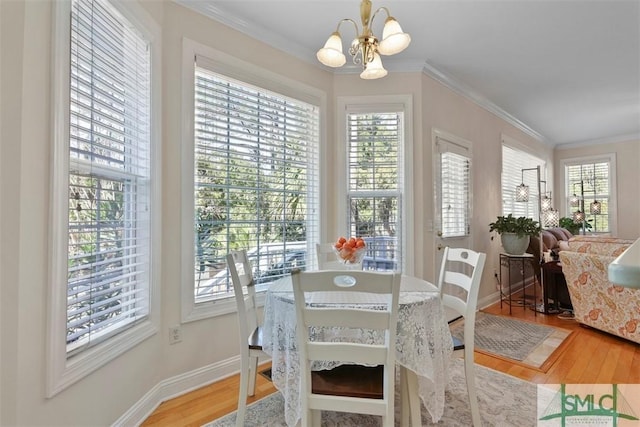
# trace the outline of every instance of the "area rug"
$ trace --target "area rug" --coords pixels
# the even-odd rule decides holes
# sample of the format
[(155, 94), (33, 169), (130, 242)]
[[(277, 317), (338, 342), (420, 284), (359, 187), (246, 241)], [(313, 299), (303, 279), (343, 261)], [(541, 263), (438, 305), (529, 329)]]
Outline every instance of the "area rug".
[[(532, 427), (537, 425), (536, 418), (537, 387), (536, 385), (476, 364), (476, 386), (478, 393), (478, 402), (484, 426), (514, 427)], [(437, 425), (452, 427), (467, 427), (472, 425), (462, 359), (455, 359), (451, 361), (450, 377), (445, 396), (445, 407), (443, 416)], [(248, 406), (245, 422), (245, 427), (270, 426), (282, 427), (286, 425), (284, 421), (284, 402), (281, 394), (277, 392)], [(380, 417), (324, 411), (322, 418), (322, 427), (357, 427), (381, 425)], [(205, 427), (235, 427), (236, 412), (234, 412), (205, 425)], [(423, 404), (422, 407), (422, 425), (435, 425)], [(396, 410), (395, 425), (400, 426), (399, 401), (399, 392), (397, 388), (396, 393)]]
[[(546, 372), (569, 342), (572, 332), (573, 331), (519, 320), (504, 316), (493, 315), (479, 311), (476, 316), (475, 331), (475, 350), (479, 352), (510, 361), (531, 368)], [(451, 324), (452, 335), (463, 341), (464, 318)]]

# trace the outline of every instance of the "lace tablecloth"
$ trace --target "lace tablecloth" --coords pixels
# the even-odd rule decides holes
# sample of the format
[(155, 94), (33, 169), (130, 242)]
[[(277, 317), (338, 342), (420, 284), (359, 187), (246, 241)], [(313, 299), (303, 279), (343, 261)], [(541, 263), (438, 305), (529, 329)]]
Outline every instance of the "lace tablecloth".
[[(443, 307), (436, 288), (428, 282), (409, 276), (402, 276), (396, 347), (396, 358), (398, 363), (416, 373), (418, 377), (419, 393), (435, 424), (440, 419), (444, 410), (445, 389), (448, 379), (447, 373), (452, 351), (452, 342)], [(296, 340), (296, 318), (291, 278), (286, 277), (273, 283), (267, 292), (264, 312), (263, 339), (263, 348), (272, 358), (272, 379), (274, 384), (283, 395), (285, 402), (285, 418), (288, 426), (295, 426), (301, 415), (299, 364)], [(335, 301), (335, 294), (327, 293), (319, 300), (314, 300), (313, 303), (355, 303), (376, 304), (374, 300), (360, 301)], [(353, 334), (349, 339), (368, 340), (376, 340), (380, 338), (368, 331)], [(344, 334), (336, 333), (336, 337), (344, 338)], [(320, 369), (332, 367), (324, 365), (316, 367)]]

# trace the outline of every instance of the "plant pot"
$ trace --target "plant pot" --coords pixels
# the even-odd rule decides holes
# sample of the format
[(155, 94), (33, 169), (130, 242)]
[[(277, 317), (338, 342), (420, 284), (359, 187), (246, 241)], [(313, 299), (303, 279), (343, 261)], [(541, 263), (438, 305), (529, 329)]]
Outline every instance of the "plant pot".
[(515, 233), (501, 233), (501, 242), (506, 254), (515, 255), (521, 255), (525, 253), (528, 247), (530, 239), (530, 236), (524, 236), (520, 237)]

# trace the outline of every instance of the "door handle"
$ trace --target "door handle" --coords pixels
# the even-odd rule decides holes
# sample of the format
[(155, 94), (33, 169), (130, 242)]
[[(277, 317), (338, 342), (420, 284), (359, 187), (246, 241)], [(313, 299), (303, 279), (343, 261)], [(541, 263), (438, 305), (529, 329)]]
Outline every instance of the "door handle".
[(443, 233), (440, 229), (438, 232), (437, 230), (437, 235), (438, 237), (442, 237)]

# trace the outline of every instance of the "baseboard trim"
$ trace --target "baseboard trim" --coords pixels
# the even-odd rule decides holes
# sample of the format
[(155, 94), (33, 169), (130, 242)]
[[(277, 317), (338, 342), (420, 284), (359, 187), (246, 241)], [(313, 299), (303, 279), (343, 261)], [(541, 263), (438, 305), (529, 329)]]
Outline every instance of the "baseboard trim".
[(163, 402), (207, 385), (238, 373), (240, 366), (240, 357), (236, 356), (231, 358), (184, 373), (161, 381), (151, 389), (137, 402), (118, 419), (111, 425), (116, 427), (125, 426), (138, 426)]

